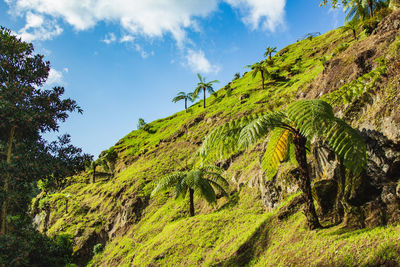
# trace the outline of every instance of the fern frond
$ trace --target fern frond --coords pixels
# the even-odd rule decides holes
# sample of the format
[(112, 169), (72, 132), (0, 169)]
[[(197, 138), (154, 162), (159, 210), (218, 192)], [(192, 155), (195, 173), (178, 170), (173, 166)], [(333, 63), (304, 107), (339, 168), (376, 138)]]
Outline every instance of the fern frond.
[(217, 166), (213, 165), (207, 165), (203, 166), (199, 169), (202, 170), (204, 172), (214, 172), (220, 174), (224, 172), (225, 171), (221, 168)]
[(179, 198), (180, 197), (185, 198), (186, 194), (188, 190), (188, 185), (186, 183), (184, 178), (178, 181), (177, 182), (175, 186), (174, 195), (175, 199)]
[(214, 187), (221, 193), (226, 197), (228, 197), (229, 196), (226, 190), (227, 189), (223, 187), (219, 184), (211, 180), (208, 180), (209, 183)]
[(219, 174), (214, 172), (208, 172), (207, 175), (207, 180), (211, 181), (218, 184), (223, 187), (228, 188), (229, 186), (229, 184), (223, 176)]
[(216, 197), (214, 189), (212, 187), (208, 181), (209, 180), (203, 179), (199, 179), (197, 182), (197, 187), (195, 188), (195, 192), (205, 198), (208, 203), (215, 203), (216, 201)]
[(270, 130), (276, 127), (285, 127), (286, 124), (284, 122), (286, 117), (283, 112), (272, 112), (260, 116), (249, 123), (241, 130), (238, 140), (238, 144), (240, 148), (246, 148), (252, 145), (262, 137), (268, 134)]
[(358, 174), (366, 167), (367, 161), (366, 148), (366, 144), (356, 130), (355, 130), (342, 120), (336, 117), (324, 130), (324, 135), (327, 143), (337, 155), (343, 159), (343, 162), (346, 168), (350, 169), (353, 173)]
[(248, 123), (256, 118), (256, 116), (252, 115), (250, 116), (246, 116), (237, 120), (233, 120), (223, 125), (216, 128), (209, 133), (205, 139), (198, 153), (202, 157), (204, 161), (211, 160), (218, 160), (229, 157), (231, 155), (239, 151), (239, 149), (237, 145), (240, 132)]
[(302, 135), (310, 139), (314, 136), (320, 134), (322, 129), (326, 126), (327, 122), (331, 121), (334, 117), (333, 109), (329, 104), (324, 101), (316, 99), (311, 100), (300, 100), (293, 103), (289, 105), (285, 110), (289, 119), (292, 120), (296, 127)]
[(182, 172), (178, 172), (162, 177), (164, 178), (161, 178), (157, 185), (153, 190), (151, 194), (151, 196), (153, 196), (157, 193), (161, 191), (165, 190), (170, 187), (171, 187), (176, 183), (177, 183), (181, 180), (186, 176), (186, 173)]
[(290, 144), (292, 139), (292, 134), (289, 130), (281, 128), (275, 128), (270, 134), (269, 142), (268, 142), (266, 150), (262, 158), (261, 165), (262, 169), (264, 170), (268, 180), (273, 178), (276, 174), (280, 166), (283, 161), (287, 160), (289, 153)]

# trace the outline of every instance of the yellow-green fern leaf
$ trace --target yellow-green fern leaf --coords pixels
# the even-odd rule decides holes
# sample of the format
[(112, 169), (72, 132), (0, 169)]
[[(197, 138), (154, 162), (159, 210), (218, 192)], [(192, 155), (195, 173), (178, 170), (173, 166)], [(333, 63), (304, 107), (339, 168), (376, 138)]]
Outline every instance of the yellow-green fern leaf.
[(269, 141), (266, 150), (262, 159), (261, 166), (263, 170), (264, 170), (268, 180), (273, 178), (276, 174), (280, 166), (283, 161), (287, 160), (289, 153), (290, 144), (292, 139), (292, 133), (288, 130), (280, 128), (275, 128), (270, 134)]

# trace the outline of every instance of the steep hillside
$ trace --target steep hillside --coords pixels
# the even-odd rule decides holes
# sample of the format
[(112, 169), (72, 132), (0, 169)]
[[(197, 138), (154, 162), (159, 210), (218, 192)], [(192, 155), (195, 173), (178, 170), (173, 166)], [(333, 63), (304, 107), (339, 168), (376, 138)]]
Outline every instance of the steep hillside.
[[(91, 172), (71, 178), (70, 185), (62, 191), (71, 195), (67, 211), (63, 201), (58, 201), (56, 196), (40, 194), (33, 204), (41, 230), (50, 235), (66, 232), (74, 237), (75, 260), (78, 265), (107, 266), (164, 266), (189, 265), (242, 266), (246, 264), (258, 266), (315, 265), (383, 265), (393, 266), (400, 264), (400, 89), (400, 11), (396, 11), (382, 21), (369, 37), (362, 32), (359, 40), (354, 40), (351, 34), (338, 29), (316, 37), (303, 40), (288, 46), (275, 55), (271, 66), (272, 78), (265, 82), (266, 89), (262, 90), (259, 74), (253, 80), (251, 72), (232, 82), (207, 99), (207, 109), (199, 102), (190, 107), (189, 112), (181, 111), (169, 117), (149, 123), (144, 129), (133, 131), (123, 138), (113, 147), (119, 157), (113, 174), (100, 171), (95, 184), (90, 183)], [(369, 163), (367, 172), (360, 177), (344, 176), (346, 181), (341, 184), (344, 200), (339, 210), (325, 212), (321, 197), (317, 200), (318, 212), (325, 229), (311, 231), (304, 229), (305, 219), (301, 211), (302, 199), (295, 184), (296, 167), (288, 162), (278, 173), (278, 178), (266, 183), (259, 163), (263, 142), (252, 149), (217, 163), (224, 168), (231, 186), (229, 199), (220, 197), (216, 206), (208, 206), (203, 200), (195, 199), (196, 216), (188, 217), (188, 200), (175, 201), (170, 191), (150, 198), (150, 194), (159, 178), (171, 172), (184, 169), (187, 164), (200, 161), (196, 155), (204, 137), (215, 127), (234, 118), (253, 113), (282, 109), (289, 103), (302, 98), (322, 98), (333, 105), (337, 114), (360, 131), (368, 146)], [(332, 160), (331, 169), (322, 173), (313, 170), (315, 193), (319, 197), (318, 186), (332, 183), (338, 176), (339, 169)], [(102, 243), (105, 249), (93, 256), (93, 247)]]

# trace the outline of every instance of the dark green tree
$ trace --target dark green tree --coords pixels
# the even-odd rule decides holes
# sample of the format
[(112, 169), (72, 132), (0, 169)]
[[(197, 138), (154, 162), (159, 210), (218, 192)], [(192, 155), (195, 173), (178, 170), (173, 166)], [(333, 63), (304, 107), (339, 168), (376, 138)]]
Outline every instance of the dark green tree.
[(298, 184), (303, 193), (305, 204), (305, 211), (308, 227), (312, 229), (321, 228), (315, 209), (311, 189), (311, 182), (307, 160), (306, 142), (311, 142), (315, 138), (319, 138), (325, 141), (343, 162), (344, 166), (358, 175), (366, 166), (366, 145), (356, 131), (339, 118), (335, 117), (331, 105), (321, 100), (300, 100), (289, 105), (285, 110), (241, 118), (230, 122), (213, 130), (205, 139), (199, 153), (205, 160), (224, 158), (257, 142), (261, 138), (265, 138), (269, 133), (269, 141), (262, 162), (262, 167), (266, 172), (268, 178), (272, 179), (276, 174), (281, 162), (290, 159), (297, 161), (299, 171)]
[(197, 85), (197, 86), (193, 93), (193, 97), (196, 98), (197, 98), (201, 90), (202, 92), (203, 90), (203, 106), (205, 109), (206, 105), (206, 91), (210, 94), (214, 93), (213, 86), (212, 88), (213, 83), (217, 83), (220, 81), (216, 80), (215, 80), (208, 82), (205, 81), (205, 77), (202, 77), (198, 72), (197, 75), (200, 81), (199, 82)]
[(181, 100), (184, 100), (185, 102), (185, 111), (188, 112), (187, 103), (188, 100), (192, 102), (197, 98), (195, 98), (193, 97), (193, 93), (191, 93), (179, 92), (176, 97), (173, 98), (172, 101), (173, 102), (175, 103)]
[(139, 130), (144, 128), (147, 124), (143, 118), (139, 118), (138, 120), (137, 129)]
[(227, 193), (229, 185), (228, 183), (222, 175), (223, 170), (215, 166), (205, 166), (198, 168), (194, 168), (188, 171), (183, 171), (174, 173), (161, 178), (157, 185), (152, 192), (152, 196), (159, 192), (167, 189), (171, 187), (175, 187), (174, 193), (176, 199), (180, 197), (184, 198), (189, 191), (189, 197), (190, 207), (189, 212), (190, 216), (195, 216), (194, 203), (194, 194), (196, 193), (201, 197), (205, 198), (208, 203), (216, 203), (216, 194), (214, 188), (227, 197)]
[[(51, 153), (51, 147), (46, 149), (40, 134), (49, 131), (57, 131), (59, 122), (65, 121), (68, 116), (68, 113), (76, 110), (81, 113), (82, 111), (72, 99), (60, 99), (64, 92), (64, 88), (60, 87), (56, 87), (45, 91), (41, 87), (47, 79), (50, 68), (50, 63), (44, 60), (44, 56), (32, 54), (34, 50), (32, 44), (24, 42), (12, 34), (10, 30), (0, 27), (0, 60), (1, 64), (0, 73), (0, 134), (1, 148), (5, 156), (2, 163), (10, 168), (15, 168), (14, 160), (19, 157), (24, 159), (23, 155), (16, 155), (15, 150), (21, 151), (24, 146), (28, 149), (27, 144), (32, 147), (37, 146), (42, 146), (40, 150), (46, 154)], [(1, 183), (2, 189), (1, 232), (6, 232), (6, 221), (8, 206), (10, 195), (10, 186), (13, 178), (21, 178), (16, 176), (10, 171), (6, 171), (4, 178)], [(49, 162), (43, 168), (53, 164)]]

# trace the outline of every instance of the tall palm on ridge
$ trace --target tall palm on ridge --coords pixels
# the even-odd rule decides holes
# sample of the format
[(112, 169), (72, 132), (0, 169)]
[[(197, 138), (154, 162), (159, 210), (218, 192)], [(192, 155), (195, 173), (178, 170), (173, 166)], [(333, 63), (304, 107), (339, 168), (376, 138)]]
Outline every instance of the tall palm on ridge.
[(298, 164), (300, 175), (297, 181), (305, 200), (305, 213), (309, 229), (321, 228), (315, 209), (311, 192), (311, 180), (309, 175), (306, 151), (306, 143), (318, 137), (325, 141), (343, 162), (344, 166), (357, 175), (366, 167), (366, 145), (356, 131), (339, 118), (335, 117), (331, 105), (321, 100), (300, 100), (291, 104), (283, 111), (274, 112), (258, 115), (253, 115), (232, 121), (213, 130), (205, 139), (199, 153), (205, 160), (210, 159), (225, 158), (234, 153), (253, 144), (269, 134), (269, 140), (261, 164), (269, 180), (275, 176), (280, 165), (284, 161), (294, 157)]
[(205, 109), (206, 105), (206, 89), (208, 93), (211, 94), (214, 92), (213, 87), (212, 88), (213, 83), (217, 83), (220, 81), (216, 80), (215, 80), (208, 82), (205, 81), (205, 77), (202, 77), (198, 72), (197, 75), (200, 81), (197, 85), (197, 86), (193, 93), (193, 97), (196, 98), (197, 98), (201, 90), (203, 91), (203, 106)]
[(267, 69), (264, 65), (263, 63), (257, 62), (252, 65), (248, 65), (245, 67), (250, 68), (253, 70), (253, 74), (252, 75), (253, 79), (255, 78), (258, 73), (259, 71), (261, 75), (262, 88), (264, 91), (264, 86), (265, 76), (269, 77), (270, 75), (269, 71)]
[(173, 102), (175, 103), (181, 100), (185, 100), (185, 111), (188, 112), (187, 103), (188, 100), (192, 102), (196, 99), (193, 95), (193, 93), (191, 93), (179, 92), (176, 97), (173, 98), (172, 101)]
[(272, 56), (272, 53), (275, 53), (277, 51), (277, 47), (268, 47), (267, 46), (266, 51), (264, 54), (265, 57), (268, 57), (268, 60), (271, 60)]
[(174, 194), (176, 199), (180, 197), (184, 198), (189, 191), (190, 210), (189, 208), (190, 217), (195, 215), (194, 206), (194, 194), (196, 193), (200, 196), (206, 199), (208, 203), (216, 203), (216, 194), (214, 188), (215, 188), (225, 196), (227, 197), (229, 184), (222, 175), (223, 170), (218, 167), (210, 165), (211, 166), (205, 166), (198, 168), (194, 168), (188, 171), (183, 171), (175, 173), (162, 177), (150, 195), (153, 196), (159, 192), (171, 187), (175, 186)]

